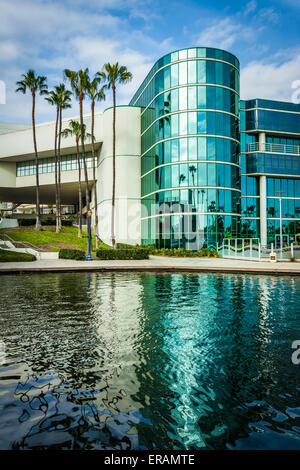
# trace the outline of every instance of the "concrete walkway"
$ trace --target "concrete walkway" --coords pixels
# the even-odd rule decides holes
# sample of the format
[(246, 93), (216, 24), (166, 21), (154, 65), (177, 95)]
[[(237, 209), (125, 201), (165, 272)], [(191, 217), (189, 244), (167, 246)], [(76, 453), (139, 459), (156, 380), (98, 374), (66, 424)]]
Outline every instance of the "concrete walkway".
[(206, 272), (241, 273), (265, 274), (300, 275), (300, 262), (283, 262), (271, 263), (267, 261), (262, 262), (215, 258), (179, 258), (156, 256), (150, 256), (150, 260), (104, 260), (94, 261), (52, 260), (41, 260), (33, 262), (0, 263), (0, 274), (35, 272), (57, 272), (80, 271), (164, 271)]

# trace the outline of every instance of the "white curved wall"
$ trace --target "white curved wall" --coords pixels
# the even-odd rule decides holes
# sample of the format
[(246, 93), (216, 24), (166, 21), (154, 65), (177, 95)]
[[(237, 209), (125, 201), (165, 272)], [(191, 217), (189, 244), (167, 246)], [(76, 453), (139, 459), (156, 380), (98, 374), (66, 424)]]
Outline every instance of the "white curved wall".
[[(117, 242), (136, 244), (141, 242), (141, 230), (140, 226), (141, 208), (141, 161), (140, 157), (141, 153), (140, 124), (140, 108), (128, 106), (121, 106), (116, 108), (116, 185), (115, 214), (115, 233)], [(98, 167), (97, 190), (99, 225), (99, 236), (106, 244), (111, 244), (111, 217), (112, 183), (113, 126), (113, 108), (108, 108), (103, 115), (103, 133), (104, 137), (100, 157), (100, 162)]]
[[(34, 153), (32, 129), (31, 126), (26, 129), (0, 134), (0, 160), (14, 161), (16, 156), (19, 161), (25, 159), (23, 160), (34, 158), (35, 154)], [(51, 156), (53, 156), (55, 125), (55, 120), (51, 122), (36, 125), (36, 135), (38, 152), (40, 158)], [(102, 126), (103, 112), (99, 112), (95, 114), (95, 138), (96, 142), (101, 142), (103, 139)], [(75, 148), (74, 139), (73, 137), (70, 137), (61, 139), (61, 149), (63, 154), (65, 149), (71, 148)], [(90, 115), (84, 115), (84, 121), (87, 127), (88, 132), (90, 132), (90, 126), (91, 116)], [(69, 126), (70, 118), (64, 118), (62, 127), (63, 129)], [(78, 116), (71, 119), (79, 120)]]

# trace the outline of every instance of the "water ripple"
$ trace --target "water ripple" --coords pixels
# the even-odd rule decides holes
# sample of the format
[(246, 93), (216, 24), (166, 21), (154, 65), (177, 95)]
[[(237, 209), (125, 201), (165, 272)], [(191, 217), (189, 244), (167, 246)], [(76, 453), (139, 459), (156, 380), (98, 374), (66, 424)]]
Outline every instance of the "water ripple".
[(300, 449), (300, 367), (291, 363), (291, 343), (300, 337), (300, 280), (293, 278), (191, 274), (107, 273), (74, 274), (2, 276), (0, 289), (0, 449), (292, 449)]

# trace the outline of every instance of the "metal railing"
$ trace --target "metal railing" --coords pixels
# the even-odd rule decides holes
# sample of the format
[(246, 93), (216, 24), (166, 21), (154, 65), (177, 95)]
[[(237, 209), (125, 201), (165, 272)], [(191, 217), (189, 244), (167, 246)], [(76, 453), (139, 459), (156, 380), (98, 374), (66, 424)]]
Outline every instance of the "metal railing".
[(270, 255), (275, 253), (278, 260), (300, 260), (300, 245), (291, 243), (290, 245), (279, 249), (274, 249), (274, 245), (271, 244), (270, 248), (261, 246), (260, 240), (257, 238), (233, 238), (229, 239), (224, 239), (222, 244), (217, 246), (217, 250), (221, 257), (225, 258), (257, 261), (270, 259)]
[(218, 251), (220, 255), (224, 258), (230, 258), (248, 260), (246, 259), (259, 261), (261, 257), (261, 246), (260, 242), (258, 238), (230, 238), (224, 239), (222, 245), (218, 246)]
[(264, 260), (269, 259), (271, 253), (275, 253), (277, 258), (277, 259), (288, 260), (300, 260), (300, 246), (292, 243), (290, 245), (280, 248), (274, 249), (274, 244), (272, 243), (270, 248), (265, 247), (261, 247), (261, 259)]
[(281, 154), (291, 154), (300, 155), (300, 146), (289, 145), (273, 143), (264, 143), (254, 142), (256, 143), (252, 143), (248, 144), (247, 151), (248, 153), (253, 152), (267, 152)]

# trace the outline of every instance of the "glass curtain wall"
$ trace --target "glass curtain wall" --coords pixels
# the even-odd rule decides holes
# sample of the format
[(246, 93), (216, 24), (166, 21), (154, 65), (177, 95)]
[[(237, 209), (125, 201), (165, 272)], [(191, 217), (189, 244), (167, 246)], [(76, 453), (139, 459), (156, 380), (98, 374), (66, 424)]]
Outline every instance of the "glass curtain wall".
[(239, 158), (240, 148), (239, 125), (239, 63), (236, 57), (225, 51), (208, 48), (192, 48), (174, 52), (163, 57), (156, 63), (135, 95), (130, 104), (142, 107), (141, 127), (142, 158), (142, 242), (162, 248), (182, 248), (195, 250), (204, 247), (214, 248), (226, 237), (235, 237), (239, 234), (240, 214), (240, 167)]

